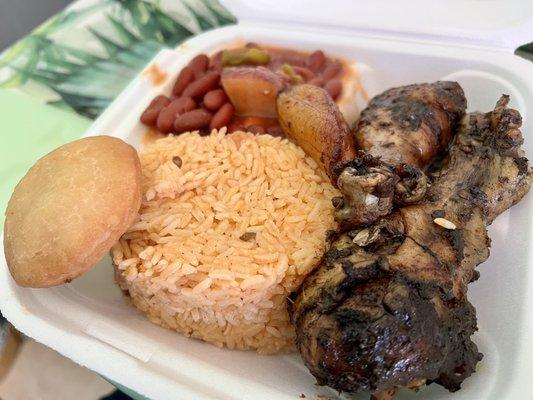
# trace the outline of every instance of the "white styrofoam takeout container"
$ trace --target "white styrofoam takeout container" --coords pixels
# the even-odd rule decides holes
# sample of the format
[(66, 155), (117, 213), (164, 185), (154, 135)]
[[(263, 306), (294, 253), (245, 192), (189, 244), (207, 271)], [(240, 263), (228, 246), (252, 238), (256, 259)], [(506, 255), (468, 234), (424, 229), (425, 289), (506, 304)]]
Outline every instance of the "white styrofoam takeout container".
[[(147, 75), (141, 73), (88, 130), (87, 135), (109, 134), (119, 137), (138, 147), (145, 130), (138, 121), (141, 112), (154, 96), (162, 92), (169, 92), (176, 74), (196, 53), (209, 52), (239, 40), (291, 47), (305, 50), (324, 49), (328, 54), (353, 60), (359, 71), (364, 86), (371, 96), (391, 87), (410, 83), (450, 79), (459, 81), (466, 92), (469, 110), (490, 111), (502, 93), (511, 94), (511, 106), (520, 110), (524, 119), (525, 150), (529, 156), (533, 156), (533, 64), (514, 56), (509, 49), (531, 29), (511, 21), (510, 38), (491, 40), (490, 32), (478, 21), (469, 40), (455, 25), (439, 31), (424, 25), (427, 36), (410, 30), (411, 25), (398, 14), (389, 15), (386, 20), (398, 15), (399, 25), (390, 25), (374, 35), (361, 19), (377, 18), (375, 14), (362, 12), (358, 20), (362, 30), (350, 25), (350, 15), (341, 13), (344, 5), (354, 15), (358, 10), (342, 1), (331, 0), (320, 15), (321, 5), (314, 1), (304, 4), (299, 0), (284, 5), (286, 14), (268, 0), (246, 3), (236, 0), (226, 2), (242, 21), (239, 25), (220, 29), (197, 36), (173, 50), (162, 51), (151, 62), (169, 74), (162, 86), (154, 87)], [(114, 283), (110, 258), (106, 257), (96, 268), (68, 285), (47, 289), (26, 289), (17, 286), (10, 276), (2, 253), (0, 259), (0, 305), (2, 312), (19, 330), (81, 364), (124, 386), (153, 399), (213, 399), (296, 400), (301, 393), (314, 400), (319, 393), (335, 399), (337, 393), (326, 388), (317, 388), (298, 355), (259, 356), (252, 352), (223, 350), (154, 325), (123, 300), (120, 290)], [(485, 356), (474, 375), (465, 381), (462, 390), (452, 395), (436, 384), (424, 388), (418, 393), (403, 390), (398, 399), (533, 399), (530, 381), (533, 373), (533, 303), (532, 239), (533, 233), (529, 217), (533, 211), (532, 194), (501, 216), (489, 229), (492, 240), (491, 258), (479, 267), (481, 278), (470, 286), (469, 297), (478, 311), (479, 332), (474, 339)], [(298, 23), (310, 19), (319, 15), (325, 22), (322, 29)], [(522, 5), (530, 12), (532, 8), (526, 1), (516, 0), (507, 6)], [(281, 21), (292, 16), (294, 24), (277, 24), (269, 21)], [(397, 4), (388, 3), (392, 10), (402, 11)], [(259, 13), (265, 16), (262, 22), (254, 21)], [(492, 32), (495, 36), (501, 32), (498, 25)]]

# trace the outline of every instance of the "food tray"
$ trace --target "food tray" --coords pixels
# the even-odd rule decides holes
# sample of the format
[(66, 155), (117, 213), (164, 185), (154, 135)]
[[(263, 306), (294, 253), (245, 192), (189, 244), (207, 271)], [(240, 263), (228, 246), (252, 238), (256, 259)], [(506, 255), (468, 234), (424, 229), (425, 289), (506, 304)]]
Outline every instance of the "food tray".
[[(110, 258), (106, 257), (96, 268), (70, 284), (49, 289), (29, 289), (18, 287), (10, 277), (2, 252), (0, 259), (0, 304), (2, 312), (19, 330), (81, 364), (112, 380), (152, 399), (261, 399), (295, 400), (302, 394), (314, 400), (320, 394), (336, 399), (336, 391), (318, 387), (297, 354), (281, 356), (259, 356), (253, 352), (223, 350), (154, 325), (125, 301), (114, 281)], [(359, 71), (364, 88), (372, 96), (390, 87), (418, 82), (452, 79), (459, 81), (465, 90), (470, 110), (490, 111), (502, 93), (511, 94), (511, 106), (520, 110), (524, 119), (525, 150), (529, 157), (533, 156), (533, 126), (530, 115), (533, 111), (533, 65), (504, 50), (411, 40), (395, 40), (337, 32), (312, 32), (308, 30), (240, 24), (199, 35), (173, 50), (161, 51), (151, 63), (167, 73), (167, 80), (155, 87), (147, 72), (141, 73), (94, 123), (85, 135), (107, 134), (119, 137), (138, 147), (146, 129), (138, 121), (140, 114), (155, 95), (170, 90), (176, 75), (196, 53), (210, 53), (228, 44), (249, 41), (306, 50), (323, 49), (330, 55), (353, 60)], [(480, 329), (474, 340), (485, 355), (474, 375), (465, 381), (462, 390), (452, 395), (438, 385), (425, 386), (419, 393), (401, 391), (398, 399), (518, 399), (531, 398), (530, 383), (533, 361), (533, 294), (532, 230), (529, 218), (533, 211), (531, 193), (519, 204), (500, 216), (489, 229), (492, 240), (491, 258), (479, 267), (481, 278), (470, 286), (469, 298), (477, 309)], [(356, 398), (369, 398), (367, 394)]]

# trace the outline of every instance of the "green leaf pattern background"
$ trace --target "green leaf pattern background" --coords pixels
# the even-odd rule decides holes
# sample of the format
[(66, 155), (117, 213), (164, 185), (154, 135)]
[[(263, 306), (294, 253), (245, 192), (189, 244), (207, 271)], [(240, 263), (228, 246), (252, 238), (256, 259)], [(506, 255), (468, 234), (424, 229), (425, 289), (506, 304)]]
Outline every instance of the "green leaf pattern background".
[(45, 23), (5, 52), (0, 58), (0, 88), (15, 88), (56, 106), (74, 111), (89, 118), (95, 118), (162, 47), (174, 47), (187, 38), (200, 32), (235, 22), (234, 18), (215, 0), (170, 0), (166, 1), (134, 0), (83, 0), (77, 2)]
[(155, 55), (162, 48), (175, 46), (186, 39), (201, 32), (236, 22), (235, 18), (216, 0), (78, 0), (0, 54), (0, 110), (2, 122), (0, 133), (0, 216), (4, 214), (5, 207), (15, 185), (37, 159), (62, 144), (80, 137), (91, 123)]

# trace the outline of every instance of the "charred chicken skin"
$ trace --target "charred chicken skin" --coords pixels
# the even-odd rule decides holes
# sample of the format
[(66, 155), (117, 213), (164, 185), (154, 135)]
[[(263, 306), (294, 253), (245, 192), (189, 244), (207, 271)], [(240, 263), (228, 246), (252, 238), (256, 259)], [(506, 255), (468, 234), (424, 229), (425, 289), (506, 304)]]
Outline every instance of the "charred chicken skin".
[(429, 84), (416, 84), (390, 89), (373, 98), (363, 111), (354, 131), (357, 147), (391, 165), (405, 164), (422, 169), (428, 166), (438, 154), (443, 152), (447, 149), (457, 125), (466, 110), (466, 101), (463, 90), (457, 82), (440, 81)]
[[(458, 390), (462, 381), (472, 373), (481, 356), (471, 338), (477, 328), (475, 310), (467, 299), (467, 284), (477, 278), (476, 266), (488, 258), (490, 242), (486, 228), (499, 214), (520, 200), (529, 190), (532, 172), (520, 147), (523, 140), (520, 132), (521, 118), (518, 112), (507, 108), (508, 97), (503, 95), (493, 112), (469, 114), (458, 120), (466, 104), (460, 101), (453, 117), (438, 129), (450, 129), (446, 142), (458, 132), (447, 154), (427, 179), (431, 183), (415, 202), (395, 200), (377, 216), (353, 223), (341, 219), (342, 230), (331, 234), (329, 248), (322, 262), (294, 296), (291, 312), (297, 335), (297, 345), (305, 363), (318, 382), (346, 392), (369, 390), (379, 399), (390, 398), (401, 387), (417, 388), (425, 383), (437, 382), (452, 391)], [(413, 153), (394, 138), (399, 163), (389, 157), (385, 163), (378, 156), (381, 143), (388, 143), (385, 136), (378, 132), (374, 154), (360, 153), (354, 160), (338, 164), (337, 183), (344, 195), (343, 202), (349, 195), (357, 199), (349, 190), (360, 190), (361, 183), (343, 187), (342, 174), (371, 177), (379, 189), (375, 197), (388, 191), (392, 199), (402, 176), (414, 177), (431, 162), (429, 158), (422, 164), (411, 165)], [(458, 85), (438, 82), (433, 90), (427, 85), (412, 85), (404, 88), (411, 90), (422, 87), (424, 93), (443, 90), (463, 94)], [(379, 125), (359, 121), (356, 128), (356, 142), (361, 144), (360, 136), (370, 143), (370, 133), (361, 133), (361, 129)], [(444, 137), (435, 135), (433, 158), (447, 146), (439, 141)], [(388, 169), (386, 179), (376, 177), (374, 168)], [(439, 106), (445, 114), (450, 113), (450, 103), (442, 100)], [(384, 92), (394, 95), (407, 92), (399, 88)], [(423, 122), (425, 134), (437, 126)], [(437, 97), (413, 96), (414, 101), (433, 99)], [(369, 119), (372, 111), (364, 111), (361, 120)], [(401, 109), (419, 109), (419, 104), (410, 108), (404, 104)], [(393, 114), (391, 109), (374, 115)], [(365, 205), (355, 202), (365, 213)], [(396, 102), (385, 102), (393, 109)], [(396, 137), (396, 131), (388, 130), (391, 136)], [(381, 100), (368, 105), (383, 104)]]
[[(295, 86), (279, 95), (277, 105), (279, 118), (282, 128), (303, 147), (315, 160), (321, 164), (343, 194), (342, 198), (336, 199), (337, 219), (343, 226), (367, 225), (390, 213), (394, 205), (404, 205), (416, 203), (422, 199), (427, 189), (427, 179), (423, 171), (432, 161), (448, 147), (458, 122), (464, 114), (466, 107), (466, 100), (460, 86), (454, 82), (438, 82), (431, 84), (417, 84), (388, 90), (372, 99), (356, 126), (353, 135), (348, 132), (338, 108), (323, 89), (309, 85)], [(353, 142), (366, 153), (354, 160)]]

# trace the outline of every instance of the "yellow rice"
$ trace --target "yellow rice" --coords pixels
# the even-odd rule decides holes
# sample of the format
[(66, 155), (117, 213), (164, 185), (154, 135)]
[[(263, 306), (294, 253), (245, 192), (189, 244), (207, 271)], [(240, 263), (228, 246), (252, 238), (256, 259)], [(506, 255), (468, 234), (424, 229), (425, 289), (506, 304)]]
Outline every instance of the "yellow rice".
[(294, 331), (290, 323), (286, 306), (287, 295), (297, 288), (323, 255), (326, 231), (335, 228), (331, 198), (338, 194), (316, 163), (297, 146), (285, 139), (242, 132), (227, 135), (223, 129), (203, 138), (195, 132), (163, 138), (149, 145), (139, 154), (143, 172), (143, 201), (138, 220), (112, 249), (118, 284), (130, 295), (134, 305), (142, 311), (155, 323), (220, 346), (239, 349), (256, 349), (260, 353), (269, 354), (293, 350)]

